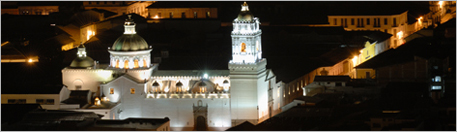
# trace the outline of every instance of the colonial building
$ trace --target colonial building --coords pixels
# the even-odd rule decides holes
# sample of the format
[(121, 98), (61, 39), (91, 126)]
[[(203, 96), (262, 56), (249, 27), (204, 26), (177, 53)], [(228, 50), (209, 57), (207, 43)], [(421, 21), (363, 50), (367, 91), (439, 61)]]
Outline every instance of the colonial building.
[(280, 112), (280, 97), (272, 95), (278, 94), (280, 87), (276, 82), (275, 76), (270, 69), (266, 69), (267, 61), (262, 55), (260, 21), (249, 10), (248, 4), (244, 3), (238, 17), (233, 21), (232, 42), (232, 59), (228, 64), (229, 70), (159, 70), (157, 63), (151, 64), (151, 55), (152, 47), (140, 36), (136, 34), (134, 21), (129, 17), (124, 24), (124, 34), (120, 36), (108, 50), (110, 54), (110, 64), (106, 65), (97, 63), (87, 55), (83, 44), (78, 49), (77, 57), (70, 66), (62, 70), (63, 82), (71, 92), (86, 90), (91, 91), (88, 95), (88, 103), (95, 106), (85, 106), (78, 111), (103, 111), (102, 114), (112, 119), (124, 119), (133, 117), (152, 118), (161, 118), (166, 117), (170, 118), (170, 125), (172, 130), (223, 130), (246, 121), (256, 124)]
[(84, 1), (83, 3), (84, 9), (94, 9), (94, 8), (98, 9), (102, 9), (113, 12), (117, 14), (118, 15), (114, 15), (117, 16), (134, 13), (142, 16), (143, 17), (147, 17), (148, 13), (148, 8), (145, 7), (147, 7), (153, 3), (155, 2), (151, 1), (126, 1), (128, 2), (122, 1)]

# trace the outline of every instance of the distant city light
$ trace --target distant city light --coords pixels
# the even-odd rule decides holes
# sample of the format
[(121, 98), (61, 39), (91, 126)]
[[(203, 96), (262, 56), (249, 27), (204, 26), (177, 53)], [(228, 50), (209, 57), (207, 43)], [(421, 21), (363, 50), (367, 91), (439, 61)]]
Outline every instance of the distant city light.
[(156, 19), (159, 19), (158, 15), (156, 15), (152, 18)]
[(208, 78), (208, 74), (205, 73), (203, 77), (203, 78), (207, 79)]

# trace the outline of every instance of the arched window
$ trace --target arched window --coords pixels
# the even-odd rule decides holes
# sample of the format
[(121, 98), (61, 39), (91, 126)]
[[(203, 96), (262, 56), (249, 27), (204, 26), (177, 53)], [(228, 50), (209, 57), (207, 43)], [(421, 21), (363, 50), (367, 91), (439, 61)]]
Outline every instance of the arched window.
[(129, 64), (128, 60), (125, 60), (124, 64), (124, 68), (127, 69), (129, 68), (129, 66), (128, 62)]
[(241, 43), (241, 52), (246, 52), (246, 44), (245, 43)]
[(146, 59), (143, 59), (143, 67), (147, 67), (147, 63)]
[(117, 58), (115, 66), (117, 68), (119, 68), (119, 64), (120, 62)]
[(135, 94), (135, 89), (133, 88), (131, 88), (130, 91), (131, 94)]
[(134, 68), (138, 68), (139, 66), (139, 64), (138, 59), (135, 59), (134, 62)]

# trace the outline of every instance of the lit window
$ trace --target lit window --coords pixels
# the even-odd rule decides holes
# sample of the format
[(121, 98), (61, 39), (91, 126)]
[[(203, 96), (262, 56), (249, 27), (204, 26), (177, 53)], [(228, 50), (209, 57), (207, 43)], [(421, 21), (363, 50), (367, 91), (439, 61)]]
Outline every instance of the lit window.
[(135, 59), (134, 62), (134, 68), (138, 68), (139, 66), (139, 64), (138, 59)]
[(147, 67), (147, 63), (146, 59), (143, 59), (143, 67), (147, 68), (145, 67)]
[(432, 88), (430, 89), (435, 90), (441, 90), (443, 88), (440, 86), (432, 86)]
[(114, 88), (110, 88), (110, 94), (114, 94)]
[(245, 43), (241, 43), (241, 52), (246, 52), (246, 44)]
[(277, 89), (277, 97), (281, 96), (280, 95), (280, 89)]
[(135, 89), (133, 88), (131, 88), (130, 91), (131, 94), (135, 94)]
[(441, 76), (435, 76), (434, 82), (441, 82)]
[(125, 60), (124, 63), (124, 68), (127, 69), (129, 68), (129, 63), (128, 65), (129, 61), (127, 60)]

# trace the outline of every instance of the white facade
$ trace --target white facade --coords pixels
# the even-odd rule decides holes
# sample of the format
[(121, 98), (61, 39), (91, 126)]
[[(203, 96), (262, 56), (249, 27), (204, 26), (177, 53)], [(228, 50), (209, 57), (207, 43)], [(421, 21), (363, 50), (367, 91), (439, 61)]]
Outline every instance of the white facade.
[[(251, 19), (235, 19), (232, 33), (233, 53), (228, 70), (158, 70), (156, 64), (151, 65), (150, 58), (151, 47), (141, 49), (134, 43), (115, 43), (109, 51), (111, 55), (111, 64), (104, 69), (80, 68), (66, 68), (62, 70), (64, 84), (69, 86), (69, 90), (90, 90), (104, 100), (118, 105), (109, 109), (95, 109), (93, 110), (100, 113), (111, 119), (125, 119), (130, 117), (153, 118), (169, 117), (172, 130), (193, 130), (197, 122), (197, 118), (204, 117), (209, 130), (223, 130), (246, 121), (256, 124), (280, 112), (280, 96), (272, 96), (280, 94), (281, 83), (276, 83), (275, 76), (271, 70), (266, 69), (267, 61), (261, 58), (261, 31), (259, 27), (259, 21), (250, 14)], [(126, 21), (124, 34), (135, 35), (134, 25), (127, 22), (134, 22), (130, 20)], [(248, 10), (247, 4), (242, 4), (242, 13)], [(129, 63), (127, 68), (123, 61)], [(139, 63), (134, 61), (139, 57)], [(143, 57), (146, 61), (141, 63)], [(132, 48), (139, 48), (133, 51)], [(86, 109), (87, 112), (93, 109)], [(127, 46), (128, 50), (123, 50)], [(147, 65), (140, 66), (144, 63)]]

